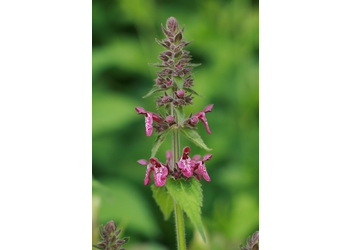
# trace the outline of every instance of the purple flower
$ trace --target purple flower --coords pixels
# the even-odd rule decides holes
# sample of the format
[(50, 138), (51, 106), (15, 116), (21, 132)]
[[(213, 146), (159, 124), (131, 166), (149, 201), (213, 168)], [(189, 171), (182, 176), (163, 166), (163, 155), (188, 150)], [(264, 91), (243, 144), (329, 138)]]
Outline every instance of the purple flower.
[(187, 145), (183, 150), (183, 154), (181, 158), (177, 163), (178, 166), (181, 171), (185, 177), (189, 178), (190, 177), (193, 175), (194, 167), (195, 164), (194, 161), (193, 162), (189, 156), (188, 156), (190, 152), (190, 149)]
[(209, 128), (208, 123), (205, 116), (205, 113), (210, 112), (211, 112), (213, 105), (214, 104), (209, 104), (204, 110), (199, 112), (190, 118), (190, 124), (195, 125), (200, 119), (205, 127), (209, 135), (211, 132)]
[(196, 161), (194, 169), (195, 169), (195, 173), (198, 175), (196, 176), (198, 180), (201, 180), (201, 176), (203, 176), (206, 181), (209, 182), (210, 182), (210, 178), (208, 174), (206, 169), (205, 164), (204, 162), (211, 159), (212, 155), (213, 154), (206, 154), (208, 155), (204, 155), (202, 160), (200, 160), (200, 156), (199, 155), (195, 155), (192, 159)]
[(141, 107), (135, 107), (135, 109), (138, 113), (139, 114), (143, 114), (145, 115), (145, 119), (146, 135), (149, 136), (152, 134), (153, 128), (152, 123), (153, 125), (153, 120), (157, 121), (155, 122), (160, 122), (161, 120), (161, 118), (156, 114), (152, 112), (148, 112), (146, 111)]

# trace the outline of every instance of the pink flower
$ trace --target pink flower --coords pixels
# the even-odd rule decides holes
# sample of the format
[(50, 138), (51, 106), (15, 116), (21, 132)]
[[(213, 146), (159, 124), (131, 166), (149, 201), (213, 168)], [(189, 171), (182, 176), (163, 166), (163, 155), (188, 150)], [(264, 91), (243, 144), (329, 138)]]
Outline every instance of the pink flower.
[(151, 180), (151, 176), (150, 178), (151, 172), (153, 171), (153, 167), (152, 169), (151, 164), (146, 161), (147, 160), (142, 159), (137, 161), (139, 162), (138, 163), (142, 165), (146, 165), (147, 166), (146, 175), (144, 181), (144, 185), (146, 185), (150, 184)]
[(194, 167), (195, 164), (194, 161), (193, 162), (189, 156), (188, 156), (190, 152), (190, 149), (187, 145), (183, 150), (183, 154), (181, 158), (177, 163), (178, 166), (181, 171), (185, 177), (189, 178), (190, 177), (193, 175)]
[(138, 113), (139, 114), (143, 114), (145, 115), (145, 119), (146, 135), (149, 136), (152, 134), (153, 128), (152, 123), (153, 125), (153, 120), (157, 121), (155, 122), (160, 122), (161, 120), (161, 118), (156, 114), (152, 112), (148, 112), (146, 111), (141, 107), (135, 107), (135, 109)]
[(154, 177), (155, 185), (158, 186), (162, 186), (165, 184), (167, 175), (168, 175), (168, 171), (167, 167), (159, 162), (157, 158), (152, 158), (151, 157), (150, 162), (154, 170)]
[(210, 112), (211, 112), (213, 105), (214, 104), (209, 104), (204, 110), (199, 112), (190, 118), (190, 124), (194, 125), (197, 124), (200, 119), (205, 127), (209, 135), (211, 132), (209, 128), (208, 123), (205, 116), (205, 113)]
[(195, 169), (195, 173), (198, 175), (196, 176), (198, 180), (201, 180), (201, 176), (203, 176), (206, 181), (209, 182), (210, 182), (210, 178), (207, 172), (204, 162), (211, 159), (212, 155), (213, 154), (206, 154), (208, 155), (204, 155), (202, 160), (200, 160), (200, 156), (198, 155), (196, 155), (192, 158), (196, 161), (194, 169)]
[[(146, 185), (150, 184), (151, 180), (151, 174), (153, 170), (154, 181), (156, 186), (162, 186), (165, 184), (168, 173), (169, 172), (167, 166), (159, 162), (157, 158), (151, 158), (149, 163), (145, 159), (137, 160), (139, 164), (147, 166), (146, 175), (144, 181), (144, 185)], [(170, 159), (167, 160), (170, 162)]]

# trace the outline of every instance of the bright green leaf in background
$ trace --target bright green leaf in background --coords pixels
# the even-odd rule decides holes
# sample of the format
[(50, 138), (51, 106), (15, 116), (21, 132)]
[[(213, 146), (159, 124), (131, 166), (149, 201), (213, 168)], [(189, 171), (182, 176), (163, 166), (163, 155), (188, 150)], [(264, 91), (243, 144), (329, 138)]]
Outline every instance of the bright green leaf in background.
[(153, 192), (153, 196), (164, 216), (164, 220), (168, 220), (174, 208), (174, 201), (170, 194), (168, 192), (165, 186), (161, 187), (157, 187), (154, 183), (151, 187), (151, 188)]
[(166, 184), (167, 189), (170, 194), (186, 213), (187, 215), (200, 233), (204, 241), (206, 241), (206, 239), (203, 228), (201, 218), (201, 209), (202, 205), (203, 197), (201, 186), (198, 180), (194, 178), (186, 179), (181, 179), (175, 180), (172, 178), (168, 178)]

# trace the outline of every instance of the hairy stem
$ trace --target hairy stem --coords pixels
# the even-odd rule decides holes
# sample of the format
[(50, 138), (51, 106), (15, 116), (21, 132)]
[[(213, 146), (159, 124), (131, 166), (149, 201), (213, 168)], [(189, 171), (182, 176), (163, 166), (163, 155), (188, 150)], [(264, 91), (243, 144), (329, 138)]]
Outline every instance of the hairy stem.
[(185, 235), (184, 223), (183, 212), (179, 204), (178, 205), (174, 199), (175, 214), (176, 224), (176, 225), (177, 240), (178, 250), (186, 250)]

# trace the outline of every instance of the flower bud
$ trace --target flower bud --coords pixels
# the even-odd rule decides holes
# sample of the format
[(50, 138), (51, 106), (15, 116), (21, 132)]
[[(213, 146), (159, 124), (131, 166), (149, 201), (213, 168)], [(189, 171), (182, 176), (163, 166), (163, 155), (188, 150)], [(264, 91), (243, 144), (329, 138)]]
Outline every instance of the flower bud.
[(175, 170), (174, 175), (175, 179), (179, 178), (180, 177), (180, 173), (176, 171)]
[(159, 85), (163, 82), (163, 79), (159, 77), (156, 79), (156, 84)]
[(164, 103), (168, 102), (169, 98), (167, 95), (162, 98), (163, 103)]
[(172, 85), (172, 81), (168, 78), (166, 80), (166, 84), (167, 86), (171, 86)]
[(172, 124), (175, 123), (174, 120), (173, 116), (168, 116), (167, 115), (166, 120), (168, 124)]
[(182, 89), (181, 89), (177, 91), (177, 96), (180, 98), (184, 97), (185, 93), (186, 92)]
[(166, 25), (166, 26), (173, 36), (179, 29), (179, 25), (177, 21), (174, 17), (171, 17), (167, 20)]
[(198, 123), (199, 120), (197, 116), (194, 116), (190, 118), (190, 124), (194, 125)]

